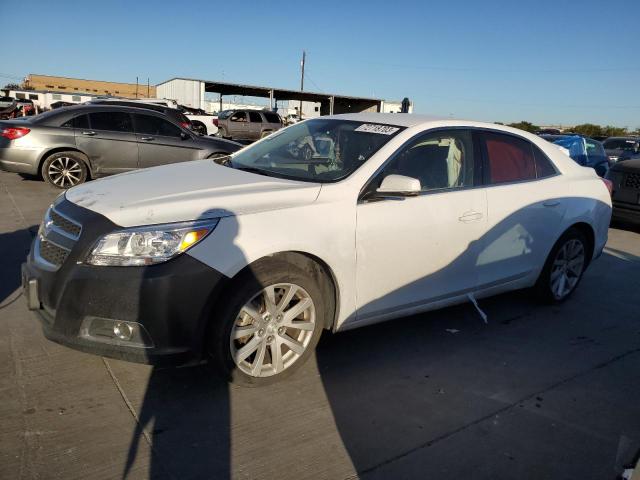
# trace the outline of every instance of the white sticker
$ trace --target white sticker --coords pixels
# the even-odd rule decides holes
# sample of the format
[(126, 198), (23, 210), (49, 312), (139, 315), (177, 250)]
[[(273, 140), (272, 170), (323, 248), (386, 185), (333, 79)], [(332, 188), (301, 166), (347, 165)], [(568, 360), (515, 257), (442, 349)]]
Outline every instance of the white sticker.
[(389, 125), (367, 124), (362, 124), (354, 130), (360, 132), (375, 133), (385, 135), (390, 135), (398, 131), (399, 129), (398, 127), (388, 126)]

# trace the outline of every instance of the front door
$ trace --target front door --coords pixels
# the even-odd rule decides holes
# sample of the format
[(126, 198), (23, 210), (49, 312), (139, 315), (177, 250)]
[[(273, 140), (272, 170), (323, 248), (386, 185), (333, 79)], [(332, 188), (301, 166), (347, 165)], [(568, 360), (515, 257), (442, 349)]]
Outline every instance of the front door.
[(135, 114), (134, 119), (139, 151), (140, 169), (154, 166), (198, 159), (198, 150), (193, 144), (190, 138), (182, 139), (183, 131), (177, 126), (159, 116), (144, 114)]
[(248, 139), (249, 137), (248, 131), (249, 127), (248, 117), (247, 113), (243, 111), (239, 111), (234, 113), (229, 119), (228, 125), (229, 130), (228, 133), (231, 138), (236, 139)]
[(138, 148), (130, 114), (125, 112), (111, 111), (89, 112), (87, 123), (84, 119), (79, 119), (75, 130), (77, 147), (88, 155), (94, 172), (100, 175), (120, 173), (138, 168)]
[[(357, 209), (357, 269), (357, 322), (394, 316), (401, 312), (418, 311), (428, 304), (468, 293), (477, 285), (477, 279), (475, 267), (486, 225), (486, 191), (478, 185), (475, 148), (471, 132), (457, 129), (427, 133), (412, 141), (397, 154), (367, 188)], [(420, 179), (422, 194), (406, 197), (382, 198), (374, 192), (388, 174), (398, 174)]]

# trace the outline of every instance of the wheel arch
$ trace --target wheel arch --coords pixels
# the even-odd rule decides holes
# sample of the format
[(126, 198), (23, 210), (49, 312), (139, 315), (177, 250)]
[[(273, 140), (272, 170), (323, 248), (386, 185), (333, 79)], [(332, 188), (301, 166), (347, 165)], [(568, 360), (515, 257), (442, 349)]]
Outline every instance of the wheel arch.
[(87, 167), (88, 173), (89, 178), (93, 178), (93, 171), (91, 163), (88, 156), (81, 150), (74, 146), (59, 146), (54, 148), (53, 148), (46, 151), (41, 155), (38, 164), (38, 174), (41, 175), (42, 173), (42, 167), (47, 158), (54, 154), (62, 152), (71, 151), (79, 153), (84, 157), (83, 161)]
[(590, 263), (593, 258), (594, 251), (595, 245), (595, 230), (589, 223), (582, 221), (575, 223), (565, 230), (562, 235), (564, 235), (568, 230), (573, 229), (579, 230), (583, 234), (587, 240), (588, 244), (588, 255), (586, 255), (587, 265)]
[(322, 292), (323, 296), (326, 300), (325, 305), (326, 316), (324, 320), (324, 328), (330, 330), (334, 329), (338, 317), (339, 309), (339, 289), (335, 274), (328, 264), (321, 258), (313, 254), (307, 252), (291, 250), (293, 251), (283, 251), (264, 256), (255, 260), (240, 270), (230, 278), (226, 285), (218, 295), (213, 307), (215, 309), (217, 304), (227, 298), (226, 292), (234, 287), (234, 282), (249, 270), (259, 264), (277, 261), (283, 262), (294, 265), (303, 270), (316, 280)]

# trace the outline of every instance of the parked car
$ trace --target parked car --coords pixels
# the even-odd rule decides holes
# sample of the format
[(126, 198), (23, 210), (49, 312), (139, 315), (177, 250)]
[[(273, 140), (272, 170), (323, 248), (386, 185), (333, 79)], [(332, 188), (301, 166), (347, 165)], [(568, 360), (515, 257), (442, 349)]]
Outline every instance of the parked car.
[(238, 110), (227, 110), (223, 111), (218, 114), (218, 135), (224, 138), (229, 138), (235, 140), (257, 140), (266, 136), (278, 130), (284, 126), (281, 118), (276, 112), (245, 109)]
[(613, 165), (609, 170), (606, 177), (612, 182), (613, 186), (612, 200), (613, 202), (613, 219), (640, 224), (640, 156), (636, 155), (634, 159), (620, 160)]
[(579, 135), (539, 135), (543, 138), (551, 142), (564, 148), (569, 152), (569, 156), (580, 165), (593, 168), (600, 177), (604, 177), (609, 167), (609, 161), (604, 150), (602, 143), (588, 137), (584, 137)]
[[(534, 285), (544, 301), (563, 302), (576, 289), (588, 265), (600, 255), (606, 243), (612, 203), (606, 184), (592, 169), (583, 168), (546, 141), (522, 131), (493, 124), (444, 120), (412, 115), (366, 113), (323, 117), (301, 122), (222, 159), (164, 166), (73, 188), (57, 198), (47, 213), (22, 272), (28, 306), (39, 314), (47, 338), (84, 352), (146, 363), (183, 363), (211, 354), (217, 367), (230, 379), (241, 384), (261, 384), (280, 379), (301, 365), (311, 354), (323, 330), (341, 331)], [(324, 155), (305, 159), (290, 154), (289, 145), (313, 142), (315, 137), (334, 144)]]
[(71, 102), (63, 101), (57, 101), (50, 104), (50, 108), (54, 110), (56, 109), (78, 105), (79, 104)]
[(148, 105), (167, 108), (181, 113), (186, 120), (180, 120), (182, 121), (190, 122), (188, 128), (202, 135), (214, 135), (218, 132), (217, 125), (217, 116), (209, 114), (200, 109), (195, 109), (178, 104), (175, 100), (155, 98), (131, 99), (123, 99), (111, 97), (109, 98), (100, 99), (102, 103), (111, 103), (135, 106), (142, 105)]
[(2, 96), (0, 99), (0, 119), (9, 117), (14, 116), (17, 109), (17, 103), (15, 98), (8, 96)]
[(26, 116), (31, 116), (37, 114), (36, 109), (33, 100), (29, 99), (17, 99), (16, 102), (17, 106), (21, 111), (21, 115)]
[(614, 163), (622, 156), (628, 158), (638, 153), (640, 149), (640, 139), (637, 137), (609, 137), (602, 143), (611, 165)]
[(192, 125), (190, 121), (179, 109), (168, 107), (164, 105), (147, 103), (133, 100), (107, 99), (95, 99), (84, 103), (87, 104), (98, 104), (109, 105), (126, 106), (138, 108), (143, 108), (156, 111), (170, 118), (170, 119), (184, 128), (192, 129)]
[(67, 188), (82, 183), (88, 179), (164, 164), (225, 155), (236, 151), (242, 146), (236, 143), (212, 137), (202, 137), (190, 131), (159, 112), (144, 108), (137, 108), (114, 105), (82, 105), (54, 110), (18, 121), (0, 121), (0, 168), (8, 171), (35, 175), (40, 173), (45, 181), (59, 188)]

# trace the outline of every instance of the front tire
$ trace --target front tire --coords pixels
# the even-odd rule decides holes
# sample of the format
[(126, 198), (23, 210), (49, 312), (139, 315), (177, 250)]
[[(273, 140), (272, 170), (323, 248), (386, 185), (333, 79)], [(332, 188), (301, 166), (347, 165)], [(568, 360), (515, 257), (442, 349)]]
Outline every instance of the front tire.
[(566, 300), (575, 290), (579, 283), (588, 264), (588, 243), (584, 233), (573, 227), (563, 234), (553, 247), (537, 282), (536, 287), (539, 298), (548, 303), (560, 303)]
[(42, 166), (41, 173), (44, 180), (56, 188), (67, 189), (85, 182), (88, 177), (88, 169), (86, 164), (84, 155), (78, 152), (72, 151), (64, 151), (50, 155), (44, 162)]
[(303, 364), (313, 352), (322, 333), (325, 311), (320, 289), (316, 282), (300, 268), (282, 261), (273, 260), (256, 265), (242, 273), (232, 286), (230, 295), (225, 298), (222, 315), (212, 320), (212, 330), (210, 350), (215, 362), (225, 377), (233, 383), (249, 386), (258, 386), (278, 381), (290, 375)]

